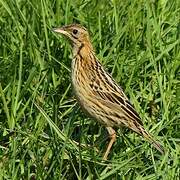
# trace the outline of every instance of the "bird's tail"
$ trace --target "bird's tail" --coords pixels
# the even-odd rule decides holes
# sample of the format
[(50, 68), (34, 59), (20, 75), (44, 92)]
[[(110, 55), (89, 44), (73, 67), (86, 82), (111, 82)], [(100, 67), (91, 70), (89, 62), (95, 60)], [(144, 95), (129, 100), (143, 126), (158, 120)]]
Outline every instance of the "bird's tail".
[(143, 137), (149, 141), (151, 143), (152, 143), (153, 146), (162, 154), (164, 154), (165, 153), (164, 148), (158, 141), (154, 140), (154, 139), (150, 134), (145, 131), (143, 131)]
[(153, 141), (152, 143), (155, 148), (160, 152), (162, 153), (160, 154), (164, 154), (165, 153), (164, 148), (160, 143), (154, 140)]

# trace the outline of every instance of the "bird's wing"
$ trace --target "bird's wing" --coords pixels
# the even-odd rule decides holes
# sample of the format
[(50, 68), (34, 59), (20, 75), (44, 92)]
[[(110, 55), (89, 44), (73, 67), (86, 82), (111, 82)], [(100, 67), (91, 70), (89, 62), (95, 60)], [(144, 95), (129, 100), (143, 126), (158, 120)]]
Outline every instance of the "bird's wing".
[(91, 89), (92, 89), (94, 93), (93, 94), (101, 101), (102, 101), (105, 106), (113, 106), (117, 111), (121, 111), (121, 113), (124, 113), (128, 118), (137, 122), (141, 125), (142, 125), (141, 119), (131, 103), (130, 103), (128, 99), (124, 93), (121, 87), (117, 85), (115, 81), (112, 79), (110, 75), (108, 81), (110, 82), (105, 84), (105, 83), (100, 85), (97, 81), (97, 79), (92, 83), (91, 84)]
[(139, 114), (136, 111), (133, 106), (129, 101), (130, 100), (128, 100), (124, 98), (120, 95), (118, 93), (103, 91), (97, 91), (96, 89), (95, 94), (96, 92), (96, 96), (98, 95), (100, 99), (101, 99), (107, 103), (109, 103), (109, 102), (117, 106), (118, 105), (125, 114), (128, 114), (129, 118), (132, 119), (137, 120), (139, 124), (143, 125), (142, 124)]
[(99, 71), (96, 71), (96, 75), (95, 73), (94, 77), (91, 70), (91, 76), (89, 77), (93, 77), (90, 84), (91, 90), (93, 93), (96, 99), (98, 98), (104, 105), (105, 106), (111, 106), (118, 112), (124, 113), (124, 115), (128, 116), (128, 118), (137, 122), (141, 125), (142, 125), (141, 119), (136, 111), (129, 101), (123, 90), (114, 80), (111, 75), (102, 68), (102, 66), (99, 66)]

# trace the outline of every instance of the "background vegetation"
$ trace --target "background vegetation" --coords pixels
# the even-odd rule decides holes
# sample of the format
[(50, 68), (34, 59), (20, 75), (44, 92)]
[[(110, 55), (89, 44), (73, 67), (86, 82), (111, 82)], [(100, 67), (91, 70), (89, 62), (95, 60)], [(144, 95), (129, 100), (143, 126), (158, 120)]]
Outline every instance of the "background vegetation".
[[(69, 0), (0, 0), (0, 136), (0, 179), (88, 179), (134, 179), (180, 179), (180, 84), (180, 4), (180, 0), (101, 0), (97, 1)], [(93, 45), (100, 60), (117, 81), (121, 85), (141, 116), (145, 127), (165, 146), (166, 154), (161, 155), (139, 136), (126, 129), (118, 130), (118, 138), (112, 150), (108, 161), (102, 163), (102, 156), (108, 141), (107, 131), (93, 119), (91, 120), (82, 112), (74, 99), (71, 87), (70, 78), (71, 48), (65, 39), (53, 33), (50, 28), (75, 22), (87, 27), (90, 32)]]

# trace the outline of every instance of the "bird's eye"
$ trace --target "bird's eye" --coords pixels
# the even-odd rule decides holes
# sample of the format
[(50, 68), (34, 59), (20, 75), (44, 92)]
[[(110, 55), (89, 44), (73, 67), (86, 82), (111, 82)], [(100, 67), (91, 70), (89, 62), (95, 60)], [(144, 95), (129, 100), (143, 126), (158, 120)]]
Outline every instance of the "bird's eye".
[(78, 30), (77, 29), (73, 29), (73, 34), (77, 34), (78, 32)]

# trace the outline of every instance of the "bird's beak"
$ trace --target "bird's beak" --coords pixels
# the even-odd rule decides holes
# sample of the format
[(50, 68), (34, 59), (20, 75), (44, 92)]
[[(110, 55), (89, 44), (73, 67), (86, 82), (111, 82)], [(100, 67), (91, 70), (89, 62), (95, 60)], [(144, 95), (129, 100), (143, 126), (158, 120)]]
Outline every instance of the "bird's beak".
[(68, 30), (64, 25), (63, 27), (61, 27), (53, 28), (52, 31), (58, 33), (62, 34), (66, 37), (67, 37), (72, 40), (71, 35)]
[(52, 31), (58, 33), (60, 33), (65, 35), (69, 34), (67, 32), (63, 27), (61, 28), (57, 27), (59, 28), (53, 28)]

